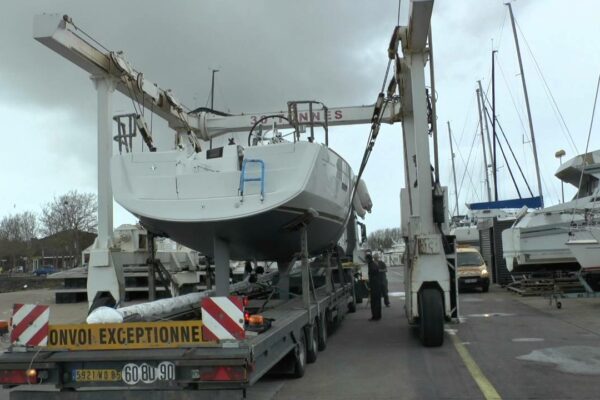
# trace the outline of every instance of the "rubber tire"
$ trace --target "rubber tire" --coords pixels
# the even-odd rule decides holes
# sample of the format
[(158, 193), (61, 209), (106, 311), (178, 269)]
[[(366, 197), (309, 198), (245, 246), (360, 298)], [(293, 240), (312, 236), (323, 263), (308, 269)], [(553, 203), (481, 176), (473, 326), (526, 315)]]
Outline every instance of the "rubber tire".
[(301, 328), (297, 346), (293, 351), (294, 353), (294, 365), (292, 375), (291, 373), (292, 378), (300, 378), (304, 376), (306, 367), (307, 360), (306, 341), (306, 336), (303, 329)]
[(481, 287), (483, 293), (485, 293), (489, 291), (489, 284), (485, 285)]
[(352, 300), (348, 305), (348, 313), (355, 313), (357, 309), (356, 297), (355, 296), (354, 292), (353, 290)]
[(335, 331), (335, 322), (333, 319), (332, 313), (331, 310), (327, 310), (326, 315), (326, 322), (327, 332), (330, 337)]
[(327, 329), (327, 323), (325, 315), (325, 313), (322, 313), (321, 317), (319, 319), (318, 329), (319, 333), (318, 338), (318, 349), (319, 351), (323, 351), (326, 349), (327, 345), (328, 334)]
[(419, 308), (420, 314), (420, 339), (423, 345), (427, 347), (438, 347), (443, 344), (444, 336), (444, 312), (442, 295), (438, 289), (432, 288), (426, 288), (421, 291), (420, 296)]
[(315, 322), (312, 327), (313, 328), (307, 327), (306, 330), (312, 329), (312, 335), (307, 335), (305, 331), (305, 333), (307, 340), (312, 337), (311, 343), (307, 346), (307, 350), (306, 359), (308, 364), (316, 362), (318, 355), (318, 327), (315, 319)]

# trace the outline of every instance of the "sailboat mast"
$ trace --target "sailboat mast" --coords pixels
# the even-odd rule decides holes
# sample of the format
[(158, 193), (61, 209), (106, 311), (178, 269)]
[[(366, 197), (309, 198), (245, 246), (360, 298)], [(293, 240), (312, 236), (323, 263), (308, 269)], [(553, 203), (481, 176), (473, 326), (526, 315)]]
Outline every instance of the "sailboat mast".
[(511, 4), (509, 3), (505, 3), (508, 7), (510, 15), (514, 39), (515, 43), (523, 89), (527, 112), (531, 139), (532, 143), (538, 189), (539, 195), (541, 199), (541, 205), (543, 208), (543, 196), (537, 150), (531, 113), (527, 89), (523, 67), (519, 44), (514, 17)]
[(492, 50), (492, 131), (493, 145), (492, 143), (493, 151), (493, 158), (492, 163), (493, 167), (492, 172), (493, 172), (494, 190), (494, 200), (498, 201), (497, 171), (496, 154), (497, 139), (496, 132), (496, 116), (495, 93), (495, 56), (496, 50)]
[(479, 124), (482, 142), (484, 165), (485, 180), (487, 192), (487, 201), (491, 203), (491, 191), (489, 182), (487, 157), (486, 152), (486, 148), (485, 137), (483, 128), (482, 107), (481, 101), (482, 97), (480, 91), (480, 89), (476, 89), (477, 101), (478, 105), (479, 117)]
[(495, 155), (492, 154), (492, 142), (490, 138), (490, 134), (488, 122), (488, 118), (486, 118), (486, 115), (489, 115), (487, 111), (484, 95), (482, 88), (481, 80), (478, 80), (478, 84), (481, 101), (482, 112), (487, 140), (488, 146), (488, 154), (490, 158), (490, 165), (494, 164), (494, 160)]
[(456, 211), (456, 215), (460, 214), (459, 213), (458, 192), (456, 177), (455, 166), (455, 155), (453, 149), (453, 144), (451, 130), (450, 123), (448, 120), (447, 122), (449, 139), (451, 152), (452, 170), (454, 185), (455, 193)]

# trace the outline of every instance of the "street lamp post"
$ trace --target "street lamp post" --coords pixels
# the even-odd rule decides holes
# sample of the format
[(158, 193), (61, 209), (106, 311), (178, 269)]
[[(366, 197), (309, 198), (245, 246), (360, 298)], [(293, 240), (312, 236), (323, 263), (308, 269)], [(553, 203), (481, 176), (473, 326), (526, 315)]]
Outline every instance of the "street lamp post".
[[(566, 155), (566, 154), (565, 150), (561, 149), (555, 153), (555, 157), (559, 159), (560, 165), (562, 165), (562, 157)], [(564, 183), (561, 179), (561, 187), (562, 203), (564, 203)]]
[[(211, 96), (210, 94), (211, 101), (210, 106), (212, 112), (214, 109), (214, 93), (215, 77), (215, 73), (219, 72), (219, 70), (217, 69), (212, 69), (211, 91)], [(210, 138), (209, 144), (209, 148), (212, 149), (212, 138)]]

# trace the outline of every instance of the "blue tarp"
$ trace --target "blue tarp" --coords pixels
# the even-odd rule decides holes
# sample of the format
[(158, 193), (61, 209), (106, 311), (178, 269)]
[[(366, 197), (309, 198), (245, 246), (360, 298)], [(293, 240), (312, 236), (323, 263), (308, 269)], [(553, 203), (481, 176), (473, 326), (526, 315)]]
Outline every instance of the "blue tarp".
[(502, 200), (494, 202), (484, 202), (467, 204), (467, 207), (471, 210), (503, 209), (519, 209), (526, 205), (529, 208), (541, 208), (543, 205), (543, 201), (541, 196), (535, 196), (537, 197), (512, 199), (506, 200)]

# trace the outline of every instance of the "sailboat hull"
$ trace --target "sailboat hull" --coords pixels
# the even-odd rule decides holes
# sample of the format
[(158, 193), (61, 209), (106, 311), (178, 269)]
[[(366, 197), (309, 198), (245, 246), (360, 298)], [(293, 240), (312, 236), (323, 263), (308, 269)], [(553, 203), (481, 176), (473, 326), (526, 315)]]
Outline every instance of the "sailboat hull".
[[(177, 152), (118, 155), (112, 161), (112, 175), (115, 200), (136, 216), (148, 230), (169, 238), (212, 257), (215, 238), (227, 242), (231, 259), (288, 260), (300, 251), (300, 235), (297, 222), (307, 219), (309, 254), (317, 254), (335, 245), (342, 234), (350, 211), (354, 177), (348, 164), (337, 154), (325, 146), (316, 143), (296, 142), (242, 148), (238, 146), (224, 146), (219, 157), (209, 159), (202, 153), (187, 155)], [(254, 179), (241, 185), (241, 164), (244, 159), (261, 161), (264, 165), (264, 175), (258, 162), (249, 163), (245, 178)]]
[[(177, 242), (210, 256), (213, 256), (213, 242), (207, 238), (215, 237), (227, 242), (231, 259), (282, 260), (288, 260), (295, 253), (300, 253), (300, 234), (298, 230), (292, 231), (285, 229), (286, 225), (294, 221), (306, 211), (282, 207), (281, 208), (245, 218), (220, 222), (184, 222), (162, 221), (145, 217), (140, 217), (142, 224), (152, 231), (161, 232)], [(343, 228), (342, 220), (334, 220), (319, 216), (311, 221), (307, 227), (308, 237), (308, 249), (310, 254), (317, 254), (321, 253), (336, 243)]]

